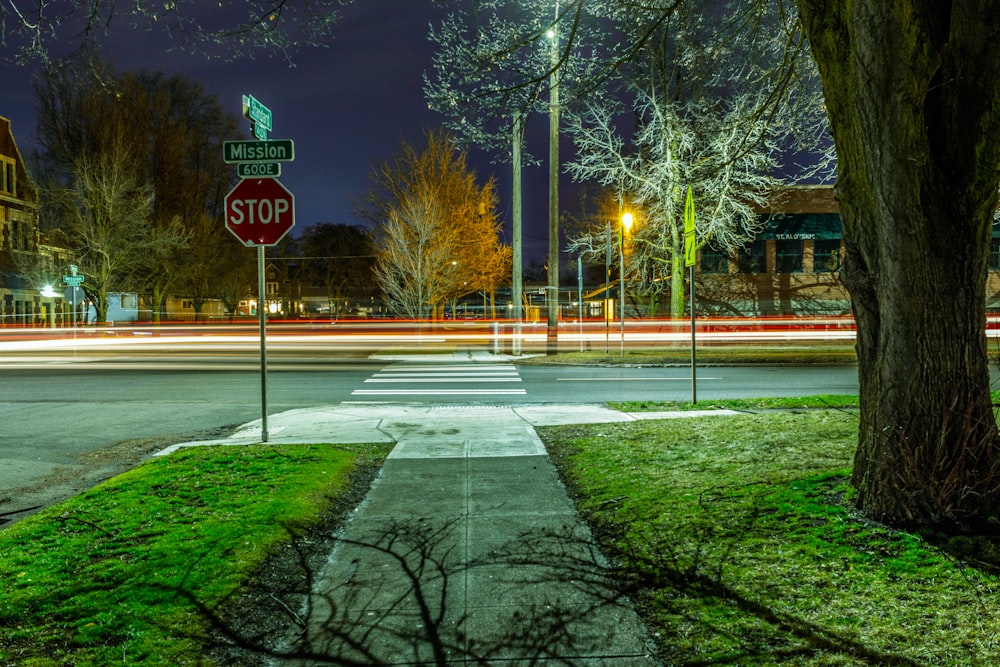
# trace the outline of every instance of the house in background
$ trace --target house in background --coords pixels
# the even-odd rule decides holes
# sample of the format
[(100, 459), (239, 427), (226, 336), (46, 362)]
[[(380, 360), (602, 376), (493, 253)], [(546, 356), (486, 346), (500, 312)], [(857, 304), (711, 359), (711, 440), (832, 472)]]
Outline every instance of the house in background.
[[(52, 253), (42, 253), (39, 244), (39, 210), (37, 189), (29, 176), (13, 135), (10, 120), (0, 116), (0, 324), (33, 326), (51, 321), (57, 313), (61, 314), (61, 299), (55, 296), (43, 296), (39, 275), (47, 272), (58, 274), (61, 266), (46, 266), (46, 257), (53, 259)], [(61, 285), (56, 288), (61, 296)]]

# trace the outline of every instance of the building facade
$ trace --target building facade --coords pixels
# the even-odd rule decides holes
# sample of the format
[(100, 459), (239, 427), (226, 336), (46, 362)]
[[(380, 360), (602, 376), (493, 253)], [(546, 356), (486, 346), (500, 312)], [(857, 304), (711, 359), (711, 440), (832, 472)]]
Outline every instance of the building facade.
[(37, 276), (45, 273), (46, 265), (55, 259), (51, 253), (42, 252), (47, 249), (40, 246), (38, 192), (28, 173), (12, 132), (10, 120), (0, 117), (0, 324), (31, 326), (43, 324), (53, 319), (57, 313), (59, 300), (51, 289), (46, 291)]
[(701, 249), (699, 260), (699, 308), (706, 314), (726, 316), (815, 315), (841, 315), (850, 313), (849, 295), (838, 278), (844, 252), (841, 223), (832, 186), (789, 186), (776, 193), (767, 207), (760, 210), (760, 231), (756, 237), (735, 252), (722, 252), (709, 246)]

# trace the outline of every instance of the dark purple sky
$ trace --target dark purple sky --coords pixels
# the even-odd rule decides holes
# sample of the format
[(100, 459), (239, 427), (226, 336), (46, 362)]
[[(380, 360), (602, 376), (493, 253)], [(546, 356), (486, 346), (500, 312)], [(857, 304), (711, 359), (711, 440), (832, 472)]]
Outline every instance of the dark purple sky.
[[(295, 54), (293, 67), (280, 57), (231, 62), (167, 50), (172, 45), (166, 37), (129, 31), (123, 22), (104, 43), (104, 54), (121, 71), (144, 69), (183, 74), (201, 83), (209, 92), (217, 94), (223, 107), (239, 116), (242, 95), (250, 93), (273, 111), (272, 139), (292, 139), (295, 143), (296, 161), (282, 164), (281, 182), (296, 196), (296, 231), (316, 222), (361, 223), (353, 213), (354, 203), (368, 190), (371, 165), (389, 159), (404, 139), (419, 146), (425, 129), (439, 126), (443, 117), (429, 110), (423, 96), (423, 73), (430, 70), (433, 45), (427, 40), (428, 24), (441, 18), (427, 0), (360, 0), (345, 8), (329, 47), (306, 49)], [(27, 156), (34, 149), (35, 105), (30, 85), (31, 69), (1, 65), (0, 114), (10, 119), (19, 148)], [(544, 167), (524, 168), (524, 229), (525, 261), (543, 258), (547, 241), (546, 204), (547, 173)], [(509, 243), (511, 169), (503, 164), (491, 165), (489, 157), (472, 150), (470, 158), (481, 181), (495, 173), (499, 184), (500, 212), (507, 230), (505, 241)], [(545, 118), (536, 118), (529, 128), (529, 143), (534, 135), (544, 142)], [(527, 147), (537, 155), (545, 153), (545, 144)]]

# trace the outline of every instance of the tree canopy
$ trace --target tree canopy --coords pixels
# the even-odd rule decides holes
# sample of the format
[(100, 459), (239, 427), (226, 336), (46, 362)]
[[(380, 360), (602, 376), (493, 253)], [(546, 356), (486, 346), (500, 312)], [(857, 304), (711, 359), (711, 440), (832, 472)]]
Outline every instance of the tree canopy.
[(372, 176), (376, 188), (368, 198), (369, 216), (377, 223), (375, 276), (387, 300), (396, 308), (410, 317), (423, 318), (441, 309), (445, 303), (479, 291), (493, 292), (501, 279), (509, 276), (508, 255), (499, 242), (499, 221), (497, 217), (495, 188), (492, 180), (481, 186), (467, 166), (465, 152), (458, 152), (454, 139), (442, 132), (427, 132), (425, 149), (420, 150), (405, 142), (393, 159), (376, 168)]
[(9, 57), (18, 60), (39, 59), (46, 61), (53, 59), (52, 50), (57, 49), (63, 54), (85, 51), (107, 37), (113, 27), (126, 23), (141, 30), (165, 32), (178, 48), (233, 60), (253, 57), (264, 50), (290, 59), (292, 52), (304, 45), (321, 45), (331, 38), (339, 15), (338, 9), (351, 0), (245, 0), (239, 3), (206, 3), (200, 0), (176, 0), (158, 3), (140, 2), (121, 3), (114, 0), (11, 0), (0, 4), (0, 41)]
[[(118, 74), (102, 60), (88, 56), (50, 64), (34, 87), (40, 104), (37, 117), (38, 157), (44, 201), (57, 203), (63, 208), (51, 209), (42, 221), (46, 227), (63, 226), (67, 219), (63, 192), (79, 187), (79, 180), (116, 160), (115, 170), (125, 170), (137, 188), (146, 192), (142, 223), (157, 240), (133, 251), (129, 263), (118, 266), (108, 277), (108, 289), (140, 291), (158, 318), (160, 304), (172, 285), (183, 285), (185, 290), (203, 299), (217, 283), (209, 274), (218, 264), (196, 261), (196, 254), (229, 239), (220, 221), (224, 197), (235, 177), (222, 159), (222, 141), (236, 137), (237, 120), (223, 112), (217, 100), (196, 83), (183, 77), (146, 72)], [(87, 235), (76, 234), (76, 253), (88, 254)], [(98, 180), (86, 185), (92, 189), (106, 182)]]

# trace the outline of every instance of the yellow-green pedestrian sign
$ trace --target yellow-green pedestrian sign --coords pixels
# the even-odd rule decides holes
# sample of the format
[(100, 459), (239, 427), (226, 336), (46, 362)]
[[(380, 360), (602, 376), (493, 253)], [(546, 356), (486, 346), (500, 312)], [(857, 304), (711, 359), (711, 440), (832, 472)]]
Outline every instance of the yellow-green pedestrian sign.
[(688, 186), (684, 217), (684, 239), (685, 243), (684, 250), (686, 267), (693, 267), (696, 263), (695, 215), (692, 186)]

